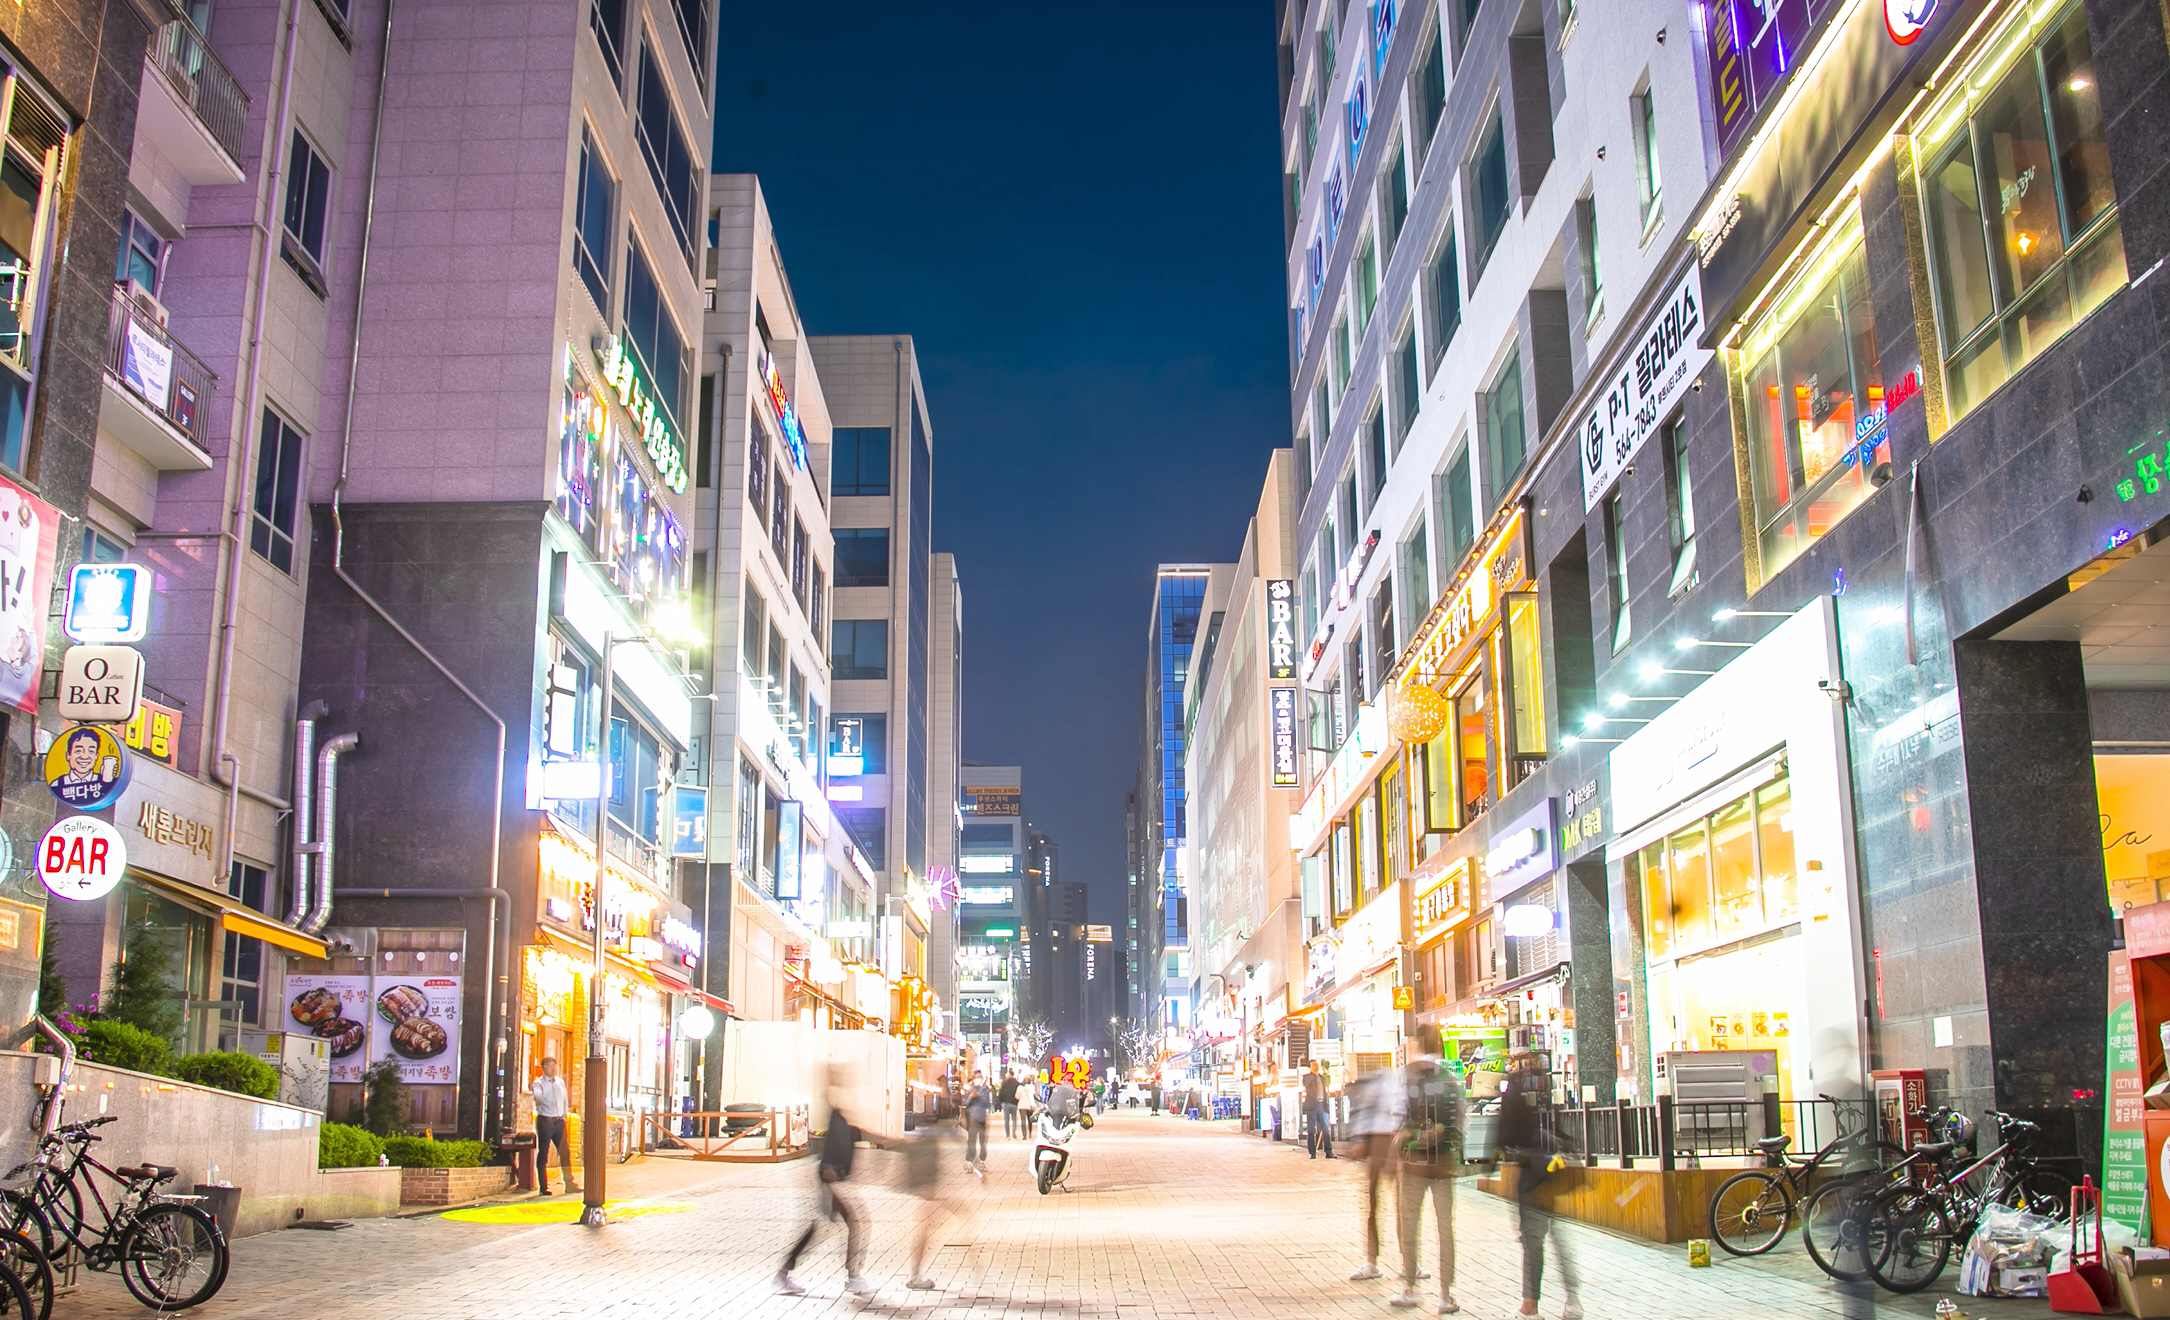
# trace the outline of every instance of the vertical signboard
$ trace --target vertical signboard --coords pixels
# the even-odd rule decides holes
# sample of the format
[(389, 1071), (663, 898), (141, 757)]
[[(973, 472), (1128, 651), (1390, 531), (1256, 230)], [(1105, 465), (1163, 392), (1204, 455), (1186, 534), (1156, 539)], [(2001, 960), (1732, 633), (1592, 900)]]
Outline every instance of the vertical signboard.
[(56, 555), (58, 515), (51, 506), (4, 479), (0, 479), (0, 705), (35, 714)]
[(1297, 740), (1296, 691), (1289, 687), (1274, 687), (1269, 690), (1272, 775), (1274, 787), (1295, 787), (1299, 785), (1296, 749)]
[(1275, 681), (1293, 680), (1296, 675), (1296, 657), (1298, 644), (1294, 629), (1295, 607), (1295, 584), (1293, 580), (1276, 579), (1267, 581), (1267, 606), (1266, 613), (1269, 678)]
[(802, 804), (794, 799), (779, 803), (777, 821), (776, 889), (778, 899), (796, 900), (802, 897)]
[(1742, 140), (1753, 112), (1746, 81), (1746, 69), (1741, 50), (1734, 0), (1710, 0), (1704, 7), (1706, 42), (1714, 116), (1721, 157), (1730, 156)]
[(2145, 1215), (2148, 1186), (2143, 1081), (2139, 1054), (2133, 986), (2128, 952), (2121, 950), (2109, 953), (2106, 1059), (2106, 1125), (2102, 1162), (2103, 1167), (2102, 1210), (2105, 1217), (2123, 1223), (2139, 1233)]
[(704, 786), (678, 785), (672, 789), (672, 833), (670, 855), (676, 858), (705, 859), (707, 854), (706, 832), (709, 790)]

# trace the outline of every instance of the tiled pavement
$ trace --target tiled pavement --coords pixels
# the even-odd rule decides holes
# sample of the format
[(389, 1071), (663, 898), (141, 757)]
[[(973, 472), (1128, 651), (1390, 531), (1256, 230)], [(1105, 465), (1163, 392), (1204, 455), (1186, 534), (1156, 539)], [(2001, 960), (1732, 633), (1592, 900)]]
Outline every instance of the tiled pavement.
[[(363, 1320), (685, 1316), (788, 1320), (835, 1314), (1025, 1320), (1390, 1316), (1387, 1284), (1346, 1281), (1358, 1258), (1359, 1167), (1347, 1161), (1308, 1161), (1300, 1149), (1239, 1135), (1228, 1128), (1125, 1111), (1080, 1137), (1072, 1193), (1038, 1197), (1025, 1171), (1024, 1145), (996, 1138), (985, 1182), (948, 1170), (960, 1213), (936, 1238), (933, 1294), (905, 1290), (913, 1202), (889, 1185), (898, 1157), (863, 1151), (857, 1178), (875, 1222), (866, 1274), (880, 1290), (864, 1301), (842, 1293), (842, 1225), (826, 1228), (798, 1273), (810, 1294), (783, 1298), (771, 1288), (780, 1255), (812, 1206), (810, 1161), (776, 1166), (707, 1166), (655, 1158), (611, 1170), (613, 1197), (691, 1208), (622, 1219), (600, 1230), (459, 1223), (435, 1218), (359, 1222), (343, 1232), (290, 1231), (240, 1240), (226, 1289), (196, 1316)], [(1769, 1262), (1689, 1270), (1684, 1248), (1659, 1248), (1571, 1225), (1588, 1316), (1710, 1320), (1840, 1318), (1841, 1305), (1790, 1239)], [(1503, 1320), (1519, 1298), (1519, 1251), (1511, 1207), (1464, 1184), (1456, 1206), (1461, 1271), (1455, 1287), (1467, 1316)], [(56, 1318), (145, 1315), (112, 1277), (90, 1275), (81, 1291), (55, 1306)], [(1969, 1315), (2008, 1320), (2050, 1315), (2043, 1303), (1961, 1301)], [(1881, 1316), (1927, 1317), (1936, 1296), (1881, 1300)], [(1560, 1303), (1549, 1277), (1544, 1314), (1557, 1317)], [(1381, 1266), (1392, 1272), (1400, 1257), (1390, 1245)]]

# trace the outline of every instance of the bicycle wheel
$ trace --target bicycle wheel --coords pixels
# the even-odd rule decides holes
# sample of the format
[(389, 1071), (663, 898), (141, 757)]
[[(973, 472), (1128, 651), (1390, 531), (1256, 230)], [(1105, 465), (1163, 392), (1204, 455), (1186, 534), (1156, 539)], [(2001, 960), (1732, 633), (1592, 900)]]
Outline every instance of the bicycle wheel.
[[(22, 1280), (8, 1266), (0, 1265), (0, 1315), (12, 1320), (30, 1320), (41, 1315), (36, 1302)], [(50, 1304), (49, 1278), (45, 1301), (48, 1308)]]
[(1997, 1199), (1999, 1204), (2062, 1221), (2070, 1216), (2073, 1182), (2063, 1174), (2044, 1169), (2033, 1169), (2014, 1177), (2000, 1193)]
[(56, 1253), (56, 1233), (48, 1217), (21, 1190), (0, 1190), (0, 1228), (23, 1235), (33, 1243), (44, 1258), (51, 1259)]
[(13, 1275), (23, 1287), (34, 1308), (25, 1314), (37, 1320), (50, 1320), (54, 1288), (54, 1280), (48, 1257), (28, 1234), (12, 1229), (0, 1229), (0, 1268)]
[(1865, 1255), (1870, 1276), (1886, 1290), (1903, 1294), (1918, 1292), (1933, 1283), (1947, 1263), (1955, 1233), (1950, 1210), (1937, 1196), (1909, 1191), (1879, 1198), (1866, 1217)]
[(1759, 1255), (1771, 1250), (1785, 1234), (1794, 1207), (1787, 1181), (1770, 1171), (1754, 1170), (1735, 1175), (1720, 1185), (1707, 1208), (1711, 1236), (1727, 1253), (1743, 1257)]
[(1828, 1275), (1840, 1281), (1857, 1282), (1868, 1278), (1864, 1244), (1865, 1234), (1864, 1212), (1871, 1202), (1867, 1188), (1860, 1181), (1842, 1180), (1824, 1184), (1804, 1199), (1800, 1211), (1803, 1240), (1811, 1260)]
[[(64, 1245), (67, 1239), (80, 1239), (84, 1222), (83, 1196), (75, 1181), (60, 1181), (57, 1174), (47, 1172), (27, 1191), (52, 1231), (55, 1242)], [(46, 1255), (53, 1254), (51, 1247), (46, 1247)]]
[(212, 1216), (194, 1205), (156, 1202), (142, 1210), (128, 1230), (120, 1252), (121, 1275), (129, 1291), (145, 1306), (157, 1311), (176, 1311), (200, 1304), (216, 1294), (225, 1280), (229, 1262), (227, 1244)]

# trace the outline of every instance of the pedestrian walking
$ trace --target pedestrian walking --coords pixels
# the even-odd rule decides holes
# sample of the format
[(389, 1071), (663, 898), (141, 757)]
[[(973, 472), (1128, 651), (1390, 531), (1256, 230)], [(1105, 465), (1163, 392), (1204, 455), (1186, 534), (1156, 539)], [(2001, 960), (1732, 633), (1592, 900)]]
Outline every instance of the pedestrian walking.
[(1152, 1081), (1149, 1088), (1150, 1110), (1155, 1116), (1161, 1112), (1162, 1096), (1162, 1087), (1157, 1075)]
[(1438, 1028), (1425, 1023), (1413, 1037), (1414, 1055), (1403, 1067), (1402, 1110), (1395, 1142), (1399, 1176), (1397, 1201), (1402, 1257), (1402, 1290), (1389, 1304), (1405, 1308), (1421, 1304), (1415, 1285), (1418, 1278), (1424, 1203), (1430, 1198), (1437, 1224), (1440, 1292), (1436, 1307), (1440, 1315), (1456, 1313), (1460, 1308), (1451, 1291), (1455, 1276), (1454, 1181), (1463, 1159), (1464, 1095), (1458, 1078), (1441, 1060)]
[(988, 1115), (992, 1102), (992, 1094), (986, 1084), (984, 1074), (975, 1072), (964, 1094), (963, 1101), (966, 1147), (965, 1165), (968, 1169), (983, 1178), (986, 1153), (986, 1134)]
[(910, 1275), (906, 1288), (917, 1291), (931, 1290), (936, 1287), (924, 1270), (933, 1233), (951, 1212), (942, 1172), (949, 1129), (946, 1124), (920, 1128), (903, 1148), (905, 1190), (919, 1200), (919, 1213), (913, 1240)]
[[(1398, 1074), (1378, 1069), (1360, 1076), (1353, 1091), (1351, 1123), (1359, 1158), (1364, 1161), (1366, 1182), (1363, 1205), (1364, 1231), (1364, 1263), (1350, 1275), (1352, 1282), (1382, 1278), (1377, 1262), (1380, 1254), (1379, 1218), (1382, 1184), (1391, 1188), (1396, 1177), (1396, 1136), (1399, 1126), (1401, 1084)], [(1275, 1137), (1279, 1137), (1277, 1111)]]
[(1036, 1138), (1036, 1121), (1040, 1103), (1036, 1086), (1028, 1079), (1020, 1076), (1017, 1096), (1020, 1136), (1027, 1141)]
[(574, 1181), (567, 1137), (568, 1094), (565, 1082), (558, 1074), (558, 1063), (555, 1057), (546, 1057), (542, 1062), (540, 1075), (531, 1083), (530, 1090), (535, 1116), (537, 1196), (552, 1195), (548, 1177), (550, 1151), (553, 1144), (557, 1147), (565, 1187), (568, 1192), (581, 1192), (581, 1187)]
[(846, 1186), (853, 1170), (858, 1132), (841, 1109), (832, 1109), (828, 1127), (823, 1136), (817, 1170), (819, 1202), (815, 1213), (791, 1247), (775, 1279), (779, 1293), (801, 1296), (805, 1291), (791, 1273), (825, 1219), (843, 1218), (847, 1231), (846, 1263), (847, 1271), (846, 1291), (860, 1295), (871, 1293), (874, 1287), (858, 1274), (865, 1250), (866, 1222), (864, 1209)]
[(1332, 1138), (1329, 1121), (1327, 1080), (1320, 1061), (1313, 1059), (1302, 1079), (1303, 1113), (1306, 1129), (1306, 1144), (1309, 1157), (1316, 1159), (1322, 1146), (1327, 1159), (1333, 1159)]
[(1538, 1314), (1547, 1236), (1551, 1237), (1563, 1291), (1562, 1320), (1579, 1320), (1584, 1314), (1577, 1297), (1578, 1277), (1568, 1241), (1557, 1231), (1552, 1214), (1536, 1199), (1540, 1186), (1559, 1165), (1554, 1145), (1545, 1131), (1540, 1116), (1541, 1095), (1549, 1085), (1540, 1059), (1535, 1053), (1521, 1053), (1511, 1059), (1511, 1071), (1503, 1081), (1498, 1133), (1503, 1161), (1511, 1161), (1517, 1169), (1516, 1198), (1523, 1259), (1521, 1317)]
[(1025, 1134), (1020, 1130), (1018, 1097), (1019, 1085), (1014, 1072), (1005, 1071), (997, 1093), (997, 1099), (1002, 1111), (1006, 1139), (1014, 1139)]

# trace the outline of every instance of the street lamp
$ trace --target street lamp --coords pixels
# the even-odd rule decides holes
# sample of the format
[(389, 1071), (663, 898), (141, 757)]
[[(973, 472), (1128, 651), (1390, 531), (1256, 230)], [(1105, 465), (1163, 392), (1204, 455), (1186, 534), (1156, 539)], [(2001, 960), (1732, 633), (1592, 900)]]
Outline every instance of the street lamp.
[(607, 1111), (608, 1064), (605, 1053), (603, 1004), (606, 978), (604, 893), (609, 823), (608, 809), (615, 763), (610, 754), (609, 739), (614, 710), (614, 649), (621, 642), (669, 647), (674, 641), (689, 649), (701, 640), (684, 611), (665, 611), (641, 632), (622, 637), (606, 628), (603, 642), (601, 679), (602, 709), (598, 738), (601, 768), (596, 791), (595, 870), (591, 895), (592, 961), (587, 1060), (583, 1091), (583, 1224), (600, 1227), (605, 1221), (608, 1116)]

